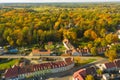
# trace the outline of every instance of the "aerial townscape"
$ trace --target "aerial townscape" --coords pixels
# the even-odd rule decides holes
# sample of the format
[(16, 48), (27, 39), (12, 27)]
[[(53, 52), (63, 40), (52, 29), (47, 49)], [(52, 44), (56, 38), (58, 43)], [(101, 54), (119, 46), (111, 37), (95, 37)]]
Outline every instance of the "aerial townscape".
[(26, 1), (22, 0), (20, 1), (10, 0), (6, 1), (2, 0), (0, 2), (0, 80), (120, 80), (120, 1), (118, 0), (78, 0), (52, 0), (34, 0), (36, 1), (30, 0)]

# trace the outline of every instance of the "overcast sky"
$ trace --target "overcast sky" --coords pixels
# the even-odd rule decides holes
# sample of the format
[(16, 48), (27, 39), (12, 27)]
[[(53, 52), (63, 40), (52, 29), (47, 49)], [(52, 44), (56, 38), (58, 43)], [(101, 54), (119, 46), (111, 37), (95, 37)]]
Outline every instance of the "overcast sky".
[(11, 3), (16, 2), (14, 3), (19, 2), (35, 2), (33, 3), (38, 2), (40, 3), (43, 2), (41, 3), (46, 2), (114, 2), (119, 1), (120, 3), (120, 0), (0, 0), (0, 3), (9, 3), (10, 2)]

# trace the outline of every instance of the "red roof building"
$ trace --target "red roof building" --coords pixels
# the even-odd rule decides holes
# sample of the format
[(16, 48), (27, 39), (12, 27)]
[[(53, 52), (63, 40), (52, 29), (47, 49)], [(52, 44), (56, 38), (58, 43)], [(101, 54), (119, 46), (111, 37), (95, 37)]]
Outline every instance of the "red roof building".
[[(8, 78), (18, 77), (20, 75), (26, 75), (28, 73), (33, 73), (37, 71), (47, 70), (51, 69), (51, 70), (56, 68), (56, 69), (60, 68), (69, 66), (69, 65), (73, 64), (73, 62), (71, 58), (66, 58), (65, 61), (61, 61), (46, 63), (31, 65), (24, 66), (20, 65), (21, 66), (15, 66), (6, 70), (5, 74), (5, 78), (10, 79)], [(62, 69), (58, 69), (60, 70)], [(43, 72), (44, 74), (44, 71)]]
[(85, 77), (90, 74), (93, 75), (97, 74), (96, 73), (96, 69), (93, 67), (89, 67), (87, 68), (81, 69), (73, 74), (73, 79), (76, 80), (85, 80)]
[(120, 68), (120, 60), (115, 60), (114, 62), (117, 68)]
[(32, 51), (32, 55), (35, 56), (50, 56), (51, 52), (50, 50), (45, 50), (33, 49)]
[(109, 69), (116, 68), (116, 64), (115, 66), (114, 62), (108, 62), (103, 64), (105, 67), (105, 69)]

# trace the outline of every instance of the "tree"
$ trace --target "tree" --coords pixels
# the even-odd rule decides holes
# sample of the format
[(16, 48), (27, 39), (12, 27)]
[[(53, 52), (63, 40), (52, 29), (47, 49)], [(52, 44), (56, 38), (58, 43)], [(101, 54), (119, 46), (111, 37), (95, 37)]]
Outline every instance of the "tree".
[(113, 34), (111, 33), (109, 34), (107, 34), (105, 38), (108, 43), (112, 43), (113, 41)]
[(98, 69), (97, 68), (97, 73), (100, 77), (102, 74), (102, 70)]
[(107, 43), (105, 39), (104, 38), (101, 42), (101, 45), (102, 47), (107, 46)]
[(92, 43), (88, 43), (88, 45), (87, 45), (90, 50), (93, 46), (93, 44)]
[(85, 79), (86, 80), (95, 80), (93, 76), (91, 75), (87, 75)]
[(93, 55), (97, 55), (97, 48), (96, 47), (92, 47), (90, 50), (91, 54)]
[(94, 40), (97, 38), (97, 34), (95, 33), (96, 32), (90, 29), (89, 29), (84, 32), (84, 36), (89, 39)]
[(56, 31), (59, 27), (60, 22), (55, 22), (54, 28)]
[(111, 49), (105, 52), (105, 56), (109, 58), (109, 61), (112, 61), (117, 58), (117, 53), (115, 49)]
[(101, 29), (100, 33), (101, 37), (105, 37), (106, 33), (106, 29)]

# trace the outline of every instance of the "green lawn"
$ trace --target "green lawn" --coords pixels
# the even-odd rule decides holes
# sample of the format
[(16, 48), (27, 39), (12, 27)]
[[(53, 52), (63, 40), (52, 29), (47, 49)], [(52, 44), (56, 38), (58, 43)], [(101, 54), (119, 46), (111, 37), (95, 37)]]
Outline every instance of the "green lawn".
[(95, 61), (97, 59), (88, 59), (86, 60), (81, 60), (80, 64), (83, 65), (90, 63)]
[(13, 66), (14, 65), (19, 63), (19, 60), (18, 59), (14, 59), (12, 60), (8, 60), (10, 61), (0, 63), (0, 70), (2, 70), (7, 69)]
[(83, 59), (85, 60), (81, 60), (75, 63), (77, 65), (75, 66), (81, 65), (82, 66), (92, 62), (96, 61), (96, 59)]

